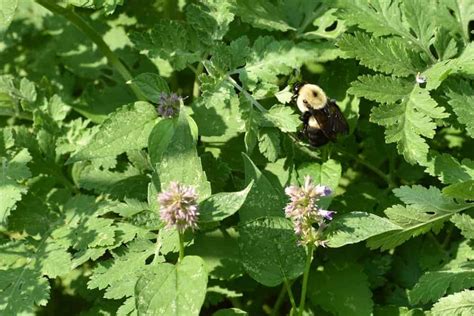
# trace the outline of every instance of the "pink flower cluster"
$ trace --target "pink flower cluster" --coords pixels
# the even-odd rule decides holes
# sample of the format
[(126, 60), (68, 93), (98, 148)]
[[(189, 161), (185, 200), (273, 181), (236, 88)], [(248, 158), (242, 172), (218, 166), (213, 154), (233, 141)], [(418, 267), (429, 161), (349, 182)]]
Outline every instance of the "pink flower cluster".
[(163, 92), (162, 94), (161, 92), (158, 102), (157, 111), (160, 116), (166, 118), (170, 118), (178, 115), (180, 106), (180, 103), (181, 97), (176, 94), (177, 93), (172, 93), (168, 94)]
[[(322, 209), (318, 207), (317, 203), (321, 197), (330, 195), (332, 192), (329, 187), (320, 185), (315, 185), (311, 177), (307, 176), (304, 179), (304, 183), (302, 187), (294, 186), (290, 186), (285, 189), (285, 193), (290, 197), (290, 201), (285, 208), (285, 214), (287, 218), (291, 219), (294, 224), (295, 233), (300, 237), (300, 244), (305, 245), (312, 243), (316, 245), (325, 245), (323, 240), (321, 240), (322, 232), (326, 226), (325, 221), (327, 220), (331, 220), (335, 212)], [(317, 229), (313, 226), (317, 223)]]
[(167, 226), (167, 228), (175, 227), (179, 233), (183, 233), (186, 229), (190, 228), (193, 230), (197, 229), (197, 222), (199, 214), (197, 202), (197, 194), (194, 187), (183, 185), (177, 182), (171, 182), (167, 191), (164, 191), (158, 195), (158, 200), (160, 204), (160, 218)]

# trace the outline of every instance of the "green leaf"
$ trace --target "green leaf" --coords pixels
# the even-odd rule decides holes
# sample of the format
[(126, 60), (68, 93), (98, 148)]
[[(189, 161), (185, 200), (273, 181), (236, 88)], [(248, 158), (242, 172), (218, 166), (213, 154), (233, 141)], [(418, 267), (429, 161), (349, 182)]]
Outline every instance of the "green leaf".
[(86, 8), (96, 9), (100, 9), (104, 11), (106, 14), (113, 14), (117, 6), (122, 5), (123, 5), (124, 0), (94, 0), (90, 1), (78, 0), (66, 0), (67, 3), (76, 6)]
[(178, 120), (177, 118), (173, 118), (169, 119), (161, 119), (153, 128), (150, 133), (148, 140), (148, 150), (152, 166), (154, 169), (160, 161), (165, 151), (168, 147), (175, 134)]
[(249, 193), (245, 202), (241, 207), (239, 211), (240, 220), (243, 222), (265, 216), (283, 216), (284, 199), (282, 192), (273, 187), (270, 181), (264, 176), (247, 155), (242, 154), (244, 160), (245, 170), (245, 183), (248, 184), (252, 181), (255, 181)]
[(169, 93), (170, 91), (167, 82), (157, 74), (153, 73), (142, 73), (132, 79), (129, 83), (135, 85), (142, 91), (145, 96), (150, 102), (157, 103), (160, 99), (160, 95), (163, 93)]
[(139, 314), (157, 315), (191, 315), (199, 315), (200, 310), (206, 294), (207, 280), (208, 279), (203, 260), (199, 257), (195, 256), (186, 256), (181, 262), (174, 265), (167, 263), (156, 264), (151, 266), (138, 281), (135, 288), (136, 303), (137, 309)]
[(397, 34), (403, 27), (398, 6), (398, 1), (382, 0), (377, 0), (369, 2), (362, 0), (350, 1), (352, 0), (341, 0), (337, 2), (343, 10), (339, 12), (339, 15), (343, 17), (350, 25), (356, 24), (363, 29), (372, 33), (376, 37), (387, 35)]
[(7, 218), (10, 214), (11, 211), (15, 209), (15, 205), (27, 191), (29, 189), (24, 185), (21, 182), (31, 177), (31, 173), (27, 165), (31, 160), (32, 158), (27, 149), (23, 149), (15, 155), (11, 160), (1, 157), (1, 164), (2, 162), (0, 177), (0, 194), (2, 197), (0, 205), (0, 223), (5, 223)]
[(188, 25), (180, 21), (168, 20), (163, 19), (153, 22), (153, 28), (141, 33), (132, 33), (130, 37), (136, 48), (143, 51), (151, 58), (159, 57), (169, 62), (176, 70), (183, 70), (187, 65), (200, 61), (202, 56), (200, 37), (198, 37), (195, 31)]
[(392, 223), (388, 220), (370, 213), (360, 212), (352, 212), (335, 218), (329, 225), (325, 232), (328, 247), (336, 248), (366, 240), (371, 237), (390, 231), (402, 229), (401, 227)]
[(373, 122), (386, 127), (385, 138), (387, 143), (397, 143), (398, 152), (404, 155), (405, 159), (411, 164), (418, 163), (422, 164), (426, 162), (429, 148), (423, 137), (430, 138), (434, 137), (436, 125), (433, 120), (445, 118), (449, 115), (444, 112), (444, 108), (437, 105), (436, 101), (429, 95), (428, 91), (424, 90), (419, 87), (415, 87), (409, 95), (399, 104), (383, 104), (378, 107), (372, 109), (370, 120)]
[(453, 184), (443, 189), (443, 195), (449, 197), (468, 200), (474, 200), (474, 180), (469, 180), (471, 181), (467, 181), (459, 183)]
[(474, 239), (474, 218), (466, 214), (456, 214), (452, 216), (451, 221), (452, 222), (456, 225), (456, 227), (460, 229), (463, 236), (468, 239)]
[(2, 291), (0, 298), (0, 310), (4, 315), (13, 316), (23, 313), (33, 314), (36, 308), (35, 305), (40, 306), (45, 306), (49, 298), (50, 285), (47, 279), (41, 276), (39, 272), (30, 268), (13, 268), (0, 271), (0, 287)]
[(351, 87), (348, 92), (358, 97), (362, 97), (367, 99), (381, 103), (394, 103), (402, 99), (412, 91), (413, 84), (406, 80), (378, 74), (376, 75), (364, 75), (357, 77), (358, 80), (351, 83)]
[(380, 247), (384, 250), (393, 248), (403, 243), (411, 238), (428, 232), (432, 230), (436, 233), (440, 231), (444, 222), (457, 213), (473, 206), (472, 204), (464, 203), (457, 203), (453, 200), (442, 195), (440, 190), (433, 187), (427, 188), (420, 186), (415, 186), (411, 187), (405, 186), (393, 191), (399, 198), (407, 204), (406, 207), (398, 204), (389, 208), (384, 211), (388, 218), (391, 222), (402, 227), (402, 229), (389, 232), (373, 237), (368, 241), (368, 245), (372, 248), (376, 248)]
[(272, 107), (268, 112), (264, 113), (264, 117), (276, 127), (278, 127), (281, 131), (286, 133), (289, 132), (296, 132), (301, 124), (299, 117), (294, 111), (291, 107), (286, 106), (278, 104)]
[(135, 104), (124, 107), (115, 112), (105, 121), (101, 125), (98, 131), (93, 137), (90, 142), (81, 149), (68, 160), (67, 163), (72, 163), (84, 160), (88, 160), (113, 156), (116, 156), (127, 151), (135, 149), (141, 149), (147, 146), (148, 137), (156, 121), (157, 116), (156, 111), (151, 104), (144, 102), (136, 102)]
[(337, 58), (339, 54), (332, 43), (304, 42), (295, 44), (294, 42), (286, 40), (279, 41), (269, 36), (262, 36), (255, 41), (252, 47), (244, 68), (239, 73), (239, 77), (246, 88), (253, 92), (253, 96), (257, 99), (270, 96), (279, 91), (278, 84), (280, 75), (289, 75), (297, 68), (301, 67), (305, 62), (314, 61), (316, 58), (319, 62)]
[(0, 39), (2, 39), (5, 33), (13, 19), (16, 9), (18, 5), (18, 0), (2, 0), (0, 4)]
[(442, 183), (450, 184), (459, 183), (472, 180), (474, 179), (474, 161), (466, 158), (461, 161), (461, 163), (452, 156), (446, 153), (440, 154), (433, 152), (429, 157), (428, 162), (426, 165), (427, 169), (426, 170), (427, 173), (438, 178)]
[(258, 144), (260, 152), (271, 162), (274, 162), (278, 157), (281, 151), (280, 146), (280, 139), (278, 131), (274, 129), (269, 128), (259, 129), (259, 134), (258, 139), (259, 143)]
[(199, 222), (211, 222), (220, 221), (232, 215), (238, 211), (244, 203), (249, 193), (252, 188), (254, 181), (253, 183), (253, 179), (246, 188), (241, 191), (235, 192), (225, 192), (219, 193), (212, 195), (203, 201), (199, 205)]
[(268, 0), (240, 0), (236, 2), (235, 10), (237, 14), (243, 21), (253, 25), (255, 27), (265, 29), (270, 31), (275, 30), (284, 32), (290, 30), (294, 30), (295, 28), (289, 25), (286, 19), (284, 12)]
[(240, 236), (239, 241), (239, 247), (243, 266), (249, 275), (258, 282), (266, 286), (273, 287), (285, 281), (295, 279), (303, 273), (304, 266), (306, 255), (303, 247), (297, 245), (297, 239), (290, 221), (286, 219), (277, 217), (268, 217), (249, 221), (239, 227)]
[(133, 242), (128, 244), (126, 249), (119, 249), (112, 252), (114, 258), (104, 262), (94, 269), (88, 283), (88, 289), (96, 289), (105, 290), (104, 298), (111, 299), (118, 299), (133, 296), (135, 285), (138, 279), (147, 268), (146, 263), (147, 258), (153, 255), (155, 250), (151, 241), (141, 241)]
[(418, 72), (423, 70), (423, 65), (419, 59), (407, 46), (404, 41), (396, 38), (388, 38), (372, 37), (365, 33), (355, 31), (354, 35), (345, 34), (341, 36), (338, 45), (346, 54), (359, 60), (361, 64), (371, 69), (385, 73), (403, 77), (416, 74)]
[(161, 185), (162, 191), (166, 190), (172, 181), (176, 181), (182, 184), (194, 186), (198, 193), (200, 201), (211, 195), (210, 185), (202, 168), (201, 161), (197, 153), (195, 140), (192, 134), (187, 115), (182, 107), (180, 112), (174, 134), (169, 142), (169, 145), (163, 153), (160, 164), (157, 168), (157, 172)]
[(214, 41), (221, 40), (227, 32), (230, 24), (234, 20), (234, 15), (232, 11), (232, 1), (208, 0), (201, 3), (191, 5), (186, 8), (187, 10), (186, 14), (188, 23), (196, 30), (202, 34), (204, 39), (209, 41)]
[(243, 132), (243, 123), (239, 111), (239, 101), (232, 85), (226, 80), (221, 80), (202, 74), (199, 78), (201, 82), (202, 95), (197, 101), (193, 103), (193, 117), (198, 125), (200, 134), (203, 138), (203, 141), (216, 142), (225, 142)]
[(465, 42), (468, 43), (470, 38), (469, 31), (469, 21), (474, 20), (474, 5), (471, 1), (455, 0), (445, 0), (441, 2), (444, 10), (444, 15), (450, 22), (447, 27), (452, 30), (458, 29), (458, 31), (462, 36)]
[(431, 271), (423, 274), (415, 286), (410, 292), (410, 299), (413, 304), (425, 304), (429, 302), (435, 301), (447, 294), (457, 292), (464, 289), (468, 289), (474, 286), (474, 265), (467, 261), (465, 264), (436, 271)]
[(431, 310), (432, 315), (435, 316), (458, 315), (463, 316), (473, 315), (474, 311), (474, 290), (464, 290), (464, 291), (453, 294), (442, 298), (435, 304)]
[(312, 303), (320, 306), (325, 310), (335, 315), (369, 315), (372, 313), (373, 303), (371, 298), (372, 294), (369, 287), (368, 279), (362, 268), (359, 264), (351, 262), (339, 263), (330, 262), (324, 267), (324, 271), (311, 271), (308, 283), (308, 296)]
[(474, 138), (474, 108), (470, 105), (474, 104), (474, 88), (467, 82), (469, 81), (460, 81), (456, 86), (453, 85), (449, 91), (448, 89), (447, 95), (450, 100), (448, 102), (452, 107), (457, 117), (458, 121), (462, 124), (466, 126), (467, 133), (470, 137)]

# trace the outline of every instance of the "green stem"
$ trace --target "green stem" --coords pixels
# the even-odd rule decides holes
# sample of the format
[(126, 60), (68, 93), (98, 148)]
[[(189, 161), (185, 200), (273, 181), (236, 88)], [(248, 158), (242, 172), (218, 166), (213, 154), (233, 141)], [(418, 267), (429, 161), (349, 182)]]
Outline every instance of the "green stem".
[(229, 76), (228, 75), (227, 79), (237, 90), (244, 94), (244, 95), (251, 103), (253, 105), (259, 109), (260, 111), (264, 113), (268, 111), (259, 103), (259, 102), (254, 99), (252, 95), (251, 95), (233, 79)]
[(304, 271), (302, 288), (300, 301), (300, 305), (298, 311), (300, 316), (302, 316), (304, 311), (305, 305), (306, 296), (308, 279), (312, 260), (314, 248), (314, 247), (313, 243), (308, 246), (308, 254), (306, 260), (305, 271)]
[(289, 300), (290, 298), (290, 303), (292, 307), (292, 308), (295, 312), (297, 308), (293, 293), (291, 288), (292, 284), (291, 282), (291, 285), (285, 277), (284, 284), (288, 294)]
[(271, 316), (275, 316), (279, 315), (279, 312), (278, 312), (284, 300), (286, 291), (286, 285), (284, 284), (281, 288), (278, 296), (273, 308), (272, 307)]
[[(83, 18), (78, 15), (71, 9), (62, 7), (49, 0), (36, 0), (36, 2), (55, 14), (61, 15), (74, 25), (88, 37), (98, 48), (107, 59), (110, 64), (122, 77), (127, 83), (133, 78), (129, 71), (116, 55), (112, 51), (99, 34), (90, 26), (87, 23)], [(130, 87), (136, 96), (138, 100), (146, 100), (142, 92), (139, 87), (132, 83), (130, 83)]]
[(200, 93), (199, 75), (203, 72), (204, 67), (202, 63), (199, 63), (196, 69), (195, 70), (195, 79), (193, 87), (193, 98), (195, 98), (199, 97)]
[(177, 261), (181, 262), (183, 260), (184, 256), (184, 243), (183, 236), (182, 234), (178, 232), (179, 238), (179, 260)]

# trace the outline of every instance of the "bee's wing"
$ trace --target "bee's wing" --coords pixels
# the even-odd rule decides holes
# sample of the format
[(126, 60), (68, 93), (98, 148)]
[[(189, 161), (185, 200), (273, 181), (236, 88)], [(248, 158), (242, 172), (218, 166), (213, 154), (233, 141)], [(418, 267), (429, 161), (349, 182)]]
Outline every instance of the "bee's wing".
[(322, 109), (317, 111), (316, 110), (314, 114), (320, 125), (322, 130), (327, 137), (331, 139), (335, 139), (338, 133), (346, 134), (349, 130), (348, 124), (345, 118), (335, 101), (329, 99), (327, 105)]

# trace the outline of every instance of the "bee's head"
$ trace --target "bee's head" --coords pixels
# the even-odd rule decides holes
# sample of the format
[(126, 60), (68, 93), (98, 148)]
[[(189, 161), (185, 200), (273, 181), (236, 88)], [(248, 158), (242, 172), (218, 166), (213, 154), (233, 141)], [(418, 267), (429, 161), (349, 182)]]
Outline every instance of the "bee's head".
[(327, 97), (325, 93), (319, 86), (312, 84), (305, 84), (298, 88), (296, 100), (297, 105), (300, 111), (304, 113), (310, 109), (320, 109), (325, 106), (327, 101)]
[(300, 88), (306, 83), (301, 82), (297, 82), (293, 84), (292, 88), (293, 94), (292, 101), (294, 102), (298, 101), (297, 100)]

